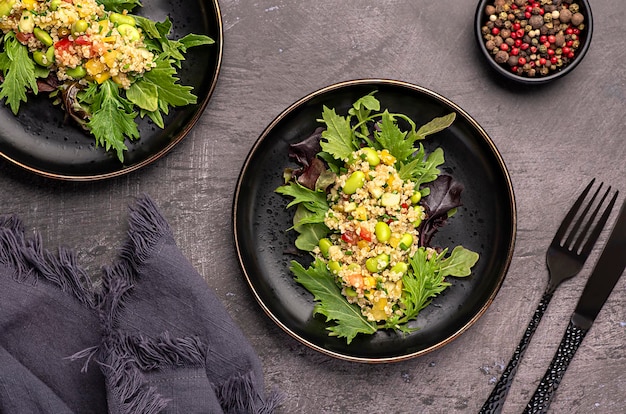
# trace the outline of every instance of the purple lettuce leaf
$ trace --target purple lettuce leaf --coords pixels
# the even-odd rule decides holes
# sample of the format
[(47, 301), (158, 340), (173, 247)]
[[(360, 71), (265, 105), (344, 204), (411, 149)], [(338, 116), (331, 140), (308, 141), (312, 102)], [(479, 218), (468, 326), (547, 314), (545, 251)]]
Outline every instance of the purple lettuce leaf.
[(322, 132), (325, 128), (319, 127), (308, 137), (300, 142), (290, 145), (289, 150), (289, 157), (295, 159), (302, 167), (292, 172), (294, 178), (302, 185), (307, 188), (314, 190), (316, 181), (326, 168), (323, 162), (315, 156), (321, 151), (320, 141)]
[(461, 198), (461, 194), (464, 188), (462, 184), (449, 175), (440, 175), (437, 179), (427, 185), (430, 189), (430, 194), (423, 199), (422, 204), (426, 210), (427, 217), (422, 223), (420, 227), (420, 246), (430, 246), (433, 237), (440, 227), (444, 225), (448, 218), (448, 213), (453, 209), (462, 205)]

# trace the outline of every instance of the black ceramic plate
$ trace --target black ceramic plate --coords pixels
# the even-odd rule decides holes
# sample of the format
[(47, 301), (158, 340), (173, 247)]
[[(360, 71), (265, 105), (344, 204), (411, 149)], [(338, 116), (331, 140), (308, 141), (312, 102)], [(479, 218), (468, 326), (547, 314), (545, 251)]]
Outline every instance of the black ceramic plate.
[(178, 72), (182, 84), (191, 86), (198, 99), (196, 104), (171, 110), (165, 121), (165, 129), (158, 128), (147, 119), (138, 118), (140, 139), (127, 144), (129, 150), (125, 154), (125, 162), (121, 164), (113, 152), (107, 152), (101, 147), (96, 148), (94, 139), (76, 126), (64, 123), (64, 114), (61, 108), (53, 105), (47, 94), (29, 97), (28, 102), (21, 106), (19, 114), (15, 117), (5, 104), (0, 104), (0, 155), (11, 162), (38, 174), (57, 179), (88, 181), (118, 176), (135, 170), (156, 160), (165, 154), (184, 138), (202, 114), (215, 87), (221, 63), (223, 44), (223, 31), (221, 15), (217, 0), (187, 2), (181, 1), (154, 0), (143, 2), (143, 7), (135, 9), (136, 13), (156, 21), (163, 21), (168, 15), (173, 23), (171, 38), (179, 38), (189, 33), (209, 35), (216, 43), (189, 49), (182, 67)]
[[(363, 362), (391, 362), (418, 356), (445, 345), (470, 327), (488, 308), (502, 284), (512, 256), (516, 230), (516, 214), (513, 190), (504, 162), (490, 137), (466, 112), (442, 96), (418, 86), (390, 80), (358, 80), (336, 84), (315, 92), (292, 105), (274, 120), (262, 134), (248, 155), (237, 183), (233, 212), (235, 243), (239, 260), (246, 278), (258, 302), (270, 318), (289, 334), (309, 347), (338, 358)], [(442, 146), (446, 158), (445, 171), (464, 184), (463, 207), (435, 237), (432, 244), (443, 246), (462, 245), (479, 253), (481, 257), (468, 278), (450, 278), (451, 286), (420, 314), (412, 325), (420, 329), (407, 335), (393, 331), (379, 331), (373, 335), (359, 335), (347, 346), (345, 339), (328, 336), (327, 325), (322, 316), (313, 316), (314, 301), (311, 294), (295, 282), (288, 268), (290, 261), (295, 259), (306, 265), (311, 262), (308, 253), (298, 256), (285, 253), (294, 250), (295, 231), (286, 231), (292, 224), (293, 210), (284, 209), (288, 201), (273, 190), (283, 183), (283, 168), (296, 166), (288, 157), (288, 146), (306, 137), (317, 127), (323, 105), (336, 109), (337, 113), (345, 114), (353, 101), (375, 90), (383, 108), (408, 115), (420, 126), (435, 117), (454, 112), (458, 115), (453, 126), (423, 141), (428, 151)]]

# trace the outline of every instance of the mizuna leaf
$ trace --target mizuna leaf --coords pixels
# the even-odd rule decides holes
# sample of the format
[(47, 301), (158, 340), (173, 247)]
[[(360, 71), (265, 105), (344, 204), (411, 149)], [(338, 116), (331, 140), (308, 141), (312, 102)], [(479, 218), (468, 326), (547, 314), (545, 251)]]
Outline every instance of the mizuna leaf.
[(290, 269), (296, 277), (295, 280), (312, 293), (317, 303), (314, 308), (314, 313), (324, 315), (327, 321), (334, 321), (336, 325), (329, 326), (330, 335), (345, 338), (348, 344), (360, 333), (371, 334), (376, 331), (376, 325), (369, 321), (362, 315), (359, 306), (350, 304), (341, 294), (340, 288), (336, 284), (332, 275), (327, 269), (325, 263), (318, 259), (306, 270), (298, 261), (292, 261)]
[(18, 42), (13, 32), (8, 32), (4, 37), (4, 52), (0, 53), (0, 69), (4, 74), (4, 80), (0, 85), (0, 101), (4, 98), (14, 114), (18, 113), (21, 103), (27, 101), (26, 91), (30, 90), (36, 95), (38, 91), (35, 70), (35, 65), (33, 61), (29, 56), (27, 47)]
[(332, 155), (336, 158), (345, 161), (347, 161), (352, 152), (359, 148), (354, 141), (354, 134), (351, 127), (349, 118), (337, 115), (334, 109), (329, 109), (324, 105), (322, 115), (323, 122), (326, 124), (326, 130), (322, 132), (320, 142), (322, 150)]

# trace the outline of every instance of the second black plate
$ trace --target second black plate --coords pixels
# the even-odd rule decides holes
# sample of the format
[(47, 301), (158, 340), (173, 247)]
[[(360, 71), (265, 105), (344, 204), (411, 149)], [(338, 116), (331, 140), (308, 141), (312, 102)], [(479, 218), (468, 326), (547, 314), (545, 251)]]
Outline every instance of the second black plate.
[(219, 6), (216, 0), (187, 3), (176, 1), (155, 0), (144, 3), (143, 7), (138, 7), (134, 12), (155, 21), (163, 21), (169, 16), (173, 24), (171, 39), (178, 39), (190, 33), (208, 35), (216, 43), (189, 49), (178, 73), (181, 84), (192, 86), (197, 99), (197, 104), (172, 109), (165, 118), (165, 129), (161, 129), (146, 119), (137, 118), (140, 135), (140, 139), (129, 143), (123, 165), (117, 158), (113, 150), (108, 152), (101, 147), (96, 148), (94, 138), (75, 125), (64, 122), (64, 111), (58, 106), (54, 106), (46, 93), (29, 97), (16, 116), (4, 104), (0, 104), (0, 155), (12, 163), (38, 174), (56, 179), (87, 181), (108, 178), (128, 173), (144, 166), (162, 157), (186, 136), (202, 114), (216, 85), (221, 63), (223, 47), (223, 28)]

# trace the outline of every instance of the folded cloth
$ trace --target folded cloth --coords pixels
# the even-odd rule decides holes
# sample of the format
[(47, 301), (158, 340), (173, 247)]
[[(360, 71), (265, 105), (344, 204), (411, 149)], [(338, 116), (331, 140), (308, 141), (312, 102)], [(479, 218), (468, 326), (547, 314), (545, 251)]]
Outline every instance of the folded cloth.
[(38, 236), (28, 240), (24, 235), (21, 223), (15, 218), (0, 219), (0, 361), (11, 369), (0, 372), (0, 412), (115, 413), (272, 413), (283, 398), (277, 392), (265, 393), (261, 364), (254, 350), (214, 294), (177, 247), (168, 224), (149, 197), (142, 197), (131, 207), (128, 239), (117, 262), (104, 270), (100, 290), (92, 289), (85, 274), (76, 263), (73, 252), (61, 249), (58, 258), (43, 250)]

